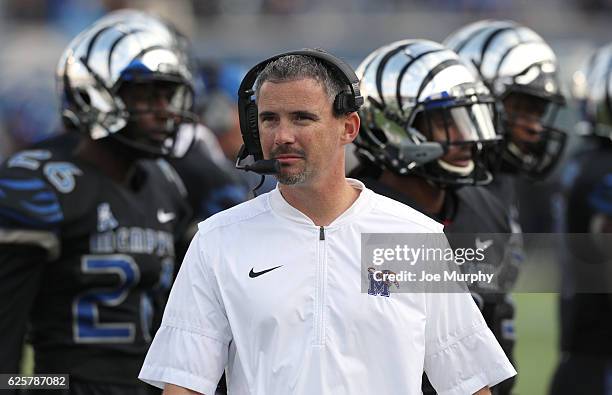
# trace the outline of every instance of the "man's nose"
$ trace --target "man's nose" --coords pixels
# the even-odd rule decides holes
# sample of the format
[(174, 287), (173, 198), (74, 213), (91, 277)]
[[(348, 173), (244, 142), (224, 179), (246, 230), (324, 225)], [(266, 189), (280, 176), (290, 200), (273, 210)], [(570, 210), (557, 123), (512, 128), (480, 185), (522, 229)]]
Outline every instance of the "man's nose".
[(535, 135), (539, 134), (543, 131), (543, 127), (541, 122), (539, 118), (533, 116), (531, 117), (526, 117), (523, 123), (523, 124), (527, 130), (530, 134)]
[(170, 102), (166, 95), (160, 94), (156, 94), (158, 95), (154, 95), (151, 99), (151, 103), (154, 109), (164, 111), (165, 109), (166, 111), (169, 106)]
[(288, 122), (281, 120), (275, 132), (274, 141), (275, 145), (291, 144), (295, 142), (295, 134)]
[(456, 125), (452, 124), (451, 123), (448, 127), (449, 137), (450, 141), (453, 142), (462, 142), (466, 141), (466, 136), (463, 135), (459, 130)]

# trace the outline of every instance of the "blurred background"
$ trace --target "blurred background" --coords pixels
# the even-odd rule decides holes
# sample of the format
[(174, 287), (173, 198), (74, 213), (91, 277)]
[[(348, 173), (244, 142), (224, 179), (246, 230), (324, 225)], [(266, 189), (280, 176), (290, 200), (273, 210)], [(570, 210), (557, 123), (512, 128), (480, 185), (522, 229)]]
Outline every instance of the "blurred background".
[[(192, 40), (199, 66), (199, 92), (198, 111), (217, 138), (226, 156), (233, 159), (241, 142), (235, 110), (236, 92), (242, 76), (251, 65), (275, 53), (306, 47), (320, 47), (342, 57), (355, 67), (373, 49), (399, 39), (422, 38), (441, 41), (451, 32), (468, 23), (485, 18), (511, 19), (534, 29), (552, 46), (559, 58), (563, 82), (568, 86), (572, 74), (595, 48), (612, 40), (612, 0), (412, 0), (167, 0), (0, 0), (0, 161), (12, 152), (53, 135), (58, 130), (59, 122), (55, 93), (54, 69), (59, 56), (72, 37), (108, 11), (126, 7), (151, 10), (170, 20)], [(519, 379), (515, 392), (520, 395), (545, 394), (558, 356), (557, 294), (516, 294), (518, 316), (516, 333)], [(521, 204), (522, 225), (525, 232), (547, 232), (551, 230), (550, 200), (546, 198), (556, 186), (556, 174), (544, 183), (521, 185), (524, 199), (530, 198), (530, 204)], [(562, 127), (571, 132), (576, 118), (571, 104), (561, 116)], [(567, 155), (578, 148), (571, 138)], [(543, 196), (534, 203), (533, 195)]]

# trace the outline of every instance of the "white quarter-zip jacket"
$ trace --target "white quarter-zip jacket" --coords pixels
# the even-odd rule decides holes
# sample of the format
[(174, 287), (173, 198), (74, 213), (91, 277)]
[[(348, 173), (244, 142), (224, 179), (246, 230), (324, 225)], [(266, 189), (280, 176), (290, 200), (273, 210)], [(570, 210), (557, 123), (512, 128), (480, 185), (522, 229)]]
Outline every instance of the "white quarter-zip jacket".
[(391, 293), (390, 297), (361, 293), (361, 233), (442, 233), (442, 225), (409, 207), (368, 190), (359, 181), (348, 179), (352, 186), (362, 191), (353, 205), (327, 227), (318, 227), (306, 216), (286, 202), (278, 189), (218, 214), (201, 223), (188, 251), (171, 292), (161, 325), (150, 348), (139, 376), (142, 380), (159, 387), (171, 383), (209, 395), (213, 395), (223, 370), (227, 368), (228, 392), (236, 395), (351, 394), (421, 394), (421, 378), (424, 370), (440, 395), (470, 395), (486, 385), (491, 386), (516, 374), (468, 293)]

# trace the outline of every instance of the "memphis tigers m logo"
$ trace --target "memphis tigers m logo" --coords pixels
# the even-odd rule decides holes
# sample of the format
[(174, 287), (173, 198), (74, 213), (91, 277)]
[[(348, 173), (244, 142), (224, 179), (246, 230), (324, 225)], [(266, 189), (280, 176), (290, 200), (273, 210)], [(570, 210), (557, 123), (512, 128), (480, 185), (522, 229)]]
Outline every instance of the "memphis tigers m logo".
[(368, 270), (368, 280), (370, 281), (370, 285), (368, 288), (368, 295), (379, 296), (377, 295), (389, 297), (389, 281), (376, 281), (374, 278), (374, 273), (375, 269), (371, 267)]

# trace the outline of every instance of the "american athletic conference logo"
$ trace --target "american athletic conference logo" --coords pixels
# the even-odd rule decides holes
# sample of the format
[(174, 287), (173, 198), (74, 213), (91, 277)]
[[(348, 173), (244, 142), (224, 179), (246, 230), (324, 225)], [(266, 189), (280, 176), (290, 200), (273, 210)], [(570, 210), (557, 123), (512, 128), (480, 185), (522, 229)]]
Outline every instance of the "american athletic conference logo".
[[(396, 274), (389, 270), (378, 270), (373, 267), (368, 267), (368, 277), (369, 281), (368, 294), (374, 296), (379, 296), (390, 297), (390, 285), (393, 283), (399, 290), (399, 281), (388, 281), (390, 280), (383, 281), (382, 278), (389, 278), (385, 275)], [(376, 280), (376, 278), (380, 278), (382, 280)]]

